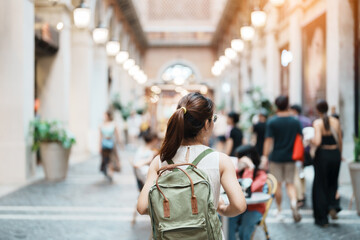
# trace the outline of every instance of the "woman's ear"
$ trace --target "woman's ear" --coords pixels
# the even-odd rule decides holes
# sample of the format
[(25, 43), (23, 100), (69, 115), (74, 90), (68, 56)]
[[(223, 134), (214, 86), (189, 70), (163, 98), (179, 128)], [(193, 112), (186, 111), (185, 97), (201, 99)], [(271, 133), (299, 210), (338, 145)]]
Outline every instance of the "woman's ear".
[(207, 131), (210, 129), (211, 121), (207, 120), (206, 121), (204, 126), (204, 130)]

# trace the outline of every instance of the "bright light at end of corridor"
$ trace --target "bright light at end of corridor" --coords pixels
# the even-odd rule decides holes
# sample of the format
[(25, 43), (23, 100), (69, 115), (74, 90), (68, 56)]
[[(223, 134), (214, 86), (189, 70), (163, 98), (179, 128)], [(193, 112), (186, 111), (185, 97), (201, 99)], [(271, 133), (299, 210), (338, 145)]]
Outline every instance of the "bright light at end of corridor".
[(116, 56), (117, 54), (120, 50), (120, 43), (117, 41), (109, 41), (106, 45), (106, 50), (108, 55), (111, 56)]
[(232, 49), (233, 49), (238, 52), (242, 52), (244, 48), (244, 42), (240, 39), (234, 39), (231, 41), (231, 45)]
[(175, 76), (174, 83), (174, 84), (179, 85), (183, 85), (185, 83), (185, 79), (182, 77), (181, 76), (177, 76), (176, 78)]
[(90, 8), (82, 1), (80, 5), (76, 8), (74, 9), (73, 13), (74, 19), (74, 23), (77, 28), (87, 28), (89, 25), (90, 24), (91, 12)]
[(281, 54), (281, 64), (283, 67), (287, 67), (289, 64), (290, 63), (291, 63), (293, 59), (293, 55), (291, 51), (283, 50)]
[(222, 91), (225, 93), (229, 93), (231, 89), (231, 87), (229, 83), (223, 83), (222, 86)]
[(251, 13), (251, 20), (252, 24), (256, 27), (261, 27), (265, 26), (267, 17), (266, 13), (264, 11), (256, 10)]
[(246, 41), (249, 41), (253, 39), (255, 34), (255, 29), (253, 27), (249, 26), (244, 26), (242, 27), (241, 27), (240, 31), (242, 39)]

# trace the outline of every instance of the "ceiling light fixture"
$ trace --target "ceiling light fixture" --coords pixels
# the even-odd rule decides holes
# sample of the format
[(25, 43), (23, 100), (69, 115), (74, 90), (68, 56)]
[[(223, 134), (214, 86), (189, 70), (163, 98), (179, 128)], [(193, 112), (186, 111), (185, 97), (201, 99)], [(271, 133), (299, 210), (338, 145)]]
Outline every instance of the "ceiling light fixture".
[(255, 33), (255, 29), (253, 27), (249, 26), (244, 26), (242, 27), (241, 27), (240, 31), (242, 39), (246, 41), (251, 41), (254, 37)]
[(257, 27), (261, 27), (265, 26), (266, 22), (267, 16), (265, 12), (260, 10), (256, 10), (251, 13), (251, 21), (253, 26)]
[(120, 43), (117, 41), (112, 40), (112, 41), (107, 42), (106, 47), (106, 49), (108, 56), (116, 56), (117, 54), (120, 50)]
[(74, 19), (74, 23), (77, 28), (83, 29), (88, 27), (90, 23), (91, 13), (91, 11), (89, 7), (85, 4), (84, 0), (82, 0), (79, 6), (74, 9), (73, 14)]
[(105, 44), (108, 40), (109, 29), (102, 25), (99, 25), (98, 27), (93, 30), (93, 39), (95, 43), (100, 45), (101, 44)]
[(231, 41), (231, 45), (232, 49), (233, 49), (237, 52), (242, 52), (244, 48), (244, 44), (243, 40), (239, 39), (234, 39)]

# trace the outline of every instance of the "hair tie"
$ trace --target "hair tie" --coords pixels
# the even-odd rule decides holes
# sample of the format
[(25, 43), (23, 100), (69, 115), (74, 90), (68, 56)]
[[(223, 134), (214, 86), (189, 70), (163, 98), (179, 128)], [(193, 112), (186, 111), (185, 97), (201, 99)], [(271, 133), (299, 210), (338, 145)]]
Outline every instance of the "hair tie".
[(185, 107), (181, 107), (181, 108), (184, 112), (185, 115), (187, 111)]

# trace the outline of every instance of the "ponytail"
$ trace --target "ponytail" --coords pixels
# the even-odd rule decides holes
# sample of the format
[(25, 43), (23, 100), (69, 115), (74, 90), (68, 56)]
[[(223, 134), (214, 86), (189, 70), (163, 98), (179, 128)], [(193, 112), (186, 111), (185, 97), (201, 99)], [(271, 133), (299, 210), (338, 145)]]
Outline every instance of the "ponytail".
[(322, 119), (324, 124), (324, 126), (325, 130), (329, 131), (330, 129), (330, 125), (329, 118), (325, 113)]
[(189, 93), (180, 100), (176, 111), (171, 117), (168, 122), (165, 138), (160, 150), (160, 159), (162, 162), (172, 160), (176, 153), (178, 149), (181, 145), (184, 139), (189, 140), (194, 140), (198, 135), (205, 125), (205, 122), (212, 118), (214, 108), (214, 104), (210, 99), (205, 97), (199, 93)]
[(324, 116), (322, 118), (325, 130), (329, 131), (330, 130), (330, 126), (329, 117), (327, 115), (328, 109), (328, 105), (326, 101), (322, 99), (321, 99), (317, 101), (316, 107), (319, 113), (320, 113)]
[(169, 160), (170, 160), (174, 157), (184, 138), (184, 112), (182, 108), (178, 108), (175, 112), (171, 117), (168, 122), (165, 138), (161, 147), (160, 152), (160, 160), (163, 162)]

